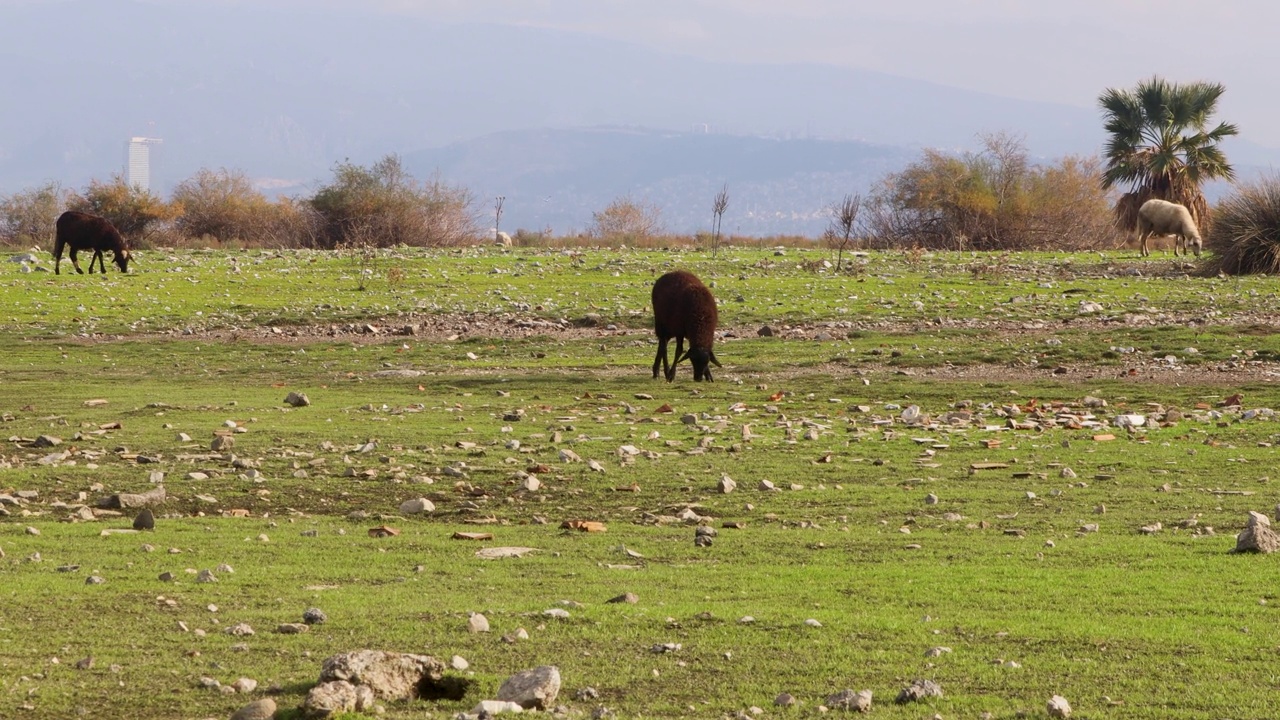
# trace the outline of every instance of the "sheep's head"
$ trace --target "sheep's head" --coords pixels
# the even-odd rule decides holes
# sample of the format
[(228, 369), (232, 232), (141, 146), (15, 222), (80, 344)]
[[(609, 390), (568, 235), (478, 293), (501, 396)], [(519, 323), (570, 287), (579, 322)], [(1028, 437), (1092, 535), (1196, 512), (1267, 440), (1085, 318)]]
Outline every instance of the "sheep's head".
[(704, 379), (709, 382), (713, 381), (710, 365), (713, 364), (717, 367), (722, 367), (712, 350), (699, 348), (691, 348), (681, 357), (687, 357), (693, 367), (695, 381), (701, 381)]
[(712, 359), (712, 352), (707, 349), (698, 348), (689, 350), (688, 357), (693, 367), (695, 381), (701, 381), (706, 380), (709, 382), (713, 381), (712, 375), (710, 369), (710, 363)]
[(1201, 256), (1203, 241), (1198, 235), (1190, 238), (1190, 243), (1192, 247), (1192, 250), (1197, 258)]
[(126, 249), (118, 252), (114, 253), (114, 262), (119, 268), (122, 273), (128, 273), (127, 267), (131, 257), (130, 252)]

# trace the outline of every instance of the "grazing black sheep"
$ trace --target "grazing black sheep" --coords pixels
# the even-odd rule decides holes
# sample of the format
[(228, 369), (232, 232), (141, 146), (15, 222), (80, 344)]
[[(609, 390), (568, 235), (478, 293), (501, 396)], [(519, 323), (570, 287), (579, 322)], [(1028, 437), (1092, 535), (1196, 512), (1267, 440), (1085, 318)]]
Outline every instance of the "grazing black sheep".
[[(678, 363), (687, 357), (693, 367), (695, 381), (713, 381), (709, 363), (721, 367), (712, 349), (718, 318), (716, 301), (711, 292), (696, 276), (686, 271), (674, 271), (663, 275), (655, 283), (652, 290), (652, 302), (655, 319), (655, 330), (659, 343), (653, 366), (653, 377), (657, 379), (660, 365), (667, 381), (673, 381)], [(667, 365), (667, 342), (673, 336), (676, 340), (676, 353), (674, 361)], [(683, 345), (686, 338), (689, 343), (688, 352), (684, 351)]]
[(90, 262), (89, 273), (93, 274), (94, 262), (98, 263), (102, 273), (106, 273), (103, 255), (104, 250), (112, 251), (114, 262), (122, 272), (127, 272), (127, 266), (131, 256), (126, 241), (112, 224), (105, 218), (77, 211), (68, 211), (57, 217), (54, 253), (55, 259), (55, 274), (60, 274), (60, 264), (64, 248), (69, 248), (69, 255), (72, 265), (78, 273), (83, 273), (77, 261), (77, 251), (82, 250), (93, 250), (93, 256)]

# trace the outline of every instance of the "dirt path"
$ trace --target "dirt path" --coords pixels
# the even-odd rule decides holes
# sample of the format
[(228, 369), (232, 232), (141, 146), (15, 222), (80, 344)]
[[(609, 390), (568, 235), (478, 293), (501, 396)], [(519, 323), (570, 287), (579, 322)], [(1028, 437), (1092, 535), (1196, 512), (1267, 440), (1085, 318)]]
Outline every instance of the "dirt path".
[[(369, 344), (392, 342), (400, 338), (429, 342), (450, 342), (474, 338), (509, 339), (544, 337), (567, 340), (619, 337), (650, 338), (651, 329), (618, 327), (605, 323), (554, 321), (518, 315), (464, 314), (432, 314), (365, 321), (294, 326), (256, 326), (237, 329), (175, 330), (157, 334), (98, 335), (58, 341), (89, 344), (148, 339), (187, 339), (203, 342), (244, 342), (301, 345), (322, 342)], [(1085, 382), (1095, 379), (1121, 379), (1142, 382), (1230, 386), (1246, 382), (1275, 382), (1280, 380), (1280, 363), (1242, 360), (1190, 367), (1136, 354), (1119, 364), (1076, 364), (1058, 367), (985, 364), (909, 369), (863, 362), (855, 366), (833, 363), (819, 367), (783, 368), (769, 375), (836, 374), (906, 374), (928, 377), (982, 381), (1020, 381), (1051, 379), (1067, 382)], [(1105, 317), (1084, 316), (1057, 323), (992, 319), (938, 320), (931, 322), (876, 321), (838, 321), (772, 326), (771, 331), (782, 340), (817, 340), (843, 337), (853, 330), (905, 334), (959, 330), (988, 332), (993, 340), (1049, 336), (1061, 331), (1124, 330), (1162, 326), (1204, 326), (1205, 317), (1163, 313)], [(1213, 318), (1215, 325), (1247, 328), (1252, 335), (1280, 332), (1272, 316), (1243, 314)], [(755, 337), (762, 331), (759, 326), (729, 326), (720, 328), (725, 339)]]

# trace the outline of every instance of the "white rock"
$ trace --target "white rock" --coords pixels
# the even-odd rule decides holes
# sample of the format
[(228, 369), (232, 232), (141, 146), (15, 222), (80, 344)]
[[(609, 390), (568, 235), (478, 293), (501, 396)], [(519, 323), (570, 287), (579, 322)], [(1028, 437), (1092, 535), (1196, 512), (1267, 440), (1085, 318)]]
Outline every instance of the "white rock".
[(477, 715), (484, 713), (490, 715), (494, 715), (502, 713), (519, 713), (524, 711), (524, 708), (516, 702), (495, 700), (482, 700), (472, 709), (471, 713)]
[(400, 513), (407, 515), (429, 513), (434, 512), (435, 507), (433, 502), (425, 498), (419, 498), (406, 501), (400, 504), (399, 509)]
[(1071, 714), (1072, 710), (1067, 700), (1063, 697), (1055, 694), (1047, 703), (1046, 710), (1050, 717), (1057, 718), (1068, 718)]

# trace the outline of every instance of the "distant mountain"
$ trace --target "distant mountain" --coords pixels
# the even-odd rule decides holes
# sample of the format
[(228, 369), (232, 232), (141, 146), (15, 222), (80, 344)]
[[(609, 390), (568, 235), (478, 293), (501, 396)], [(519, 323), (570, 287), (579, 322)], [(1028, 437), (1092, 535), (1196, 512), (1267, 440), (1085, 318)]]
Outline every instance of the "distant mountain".
[[(203, 167), (241, 169), (269, 188), (299, 187), (323, 181), (338, 160), (368, 163), (390, 152), (414, 158), (415, 168), (437, 168), (477, 182), (477, 192), (511, 195), (512, 221), (525, 191), (554, 199), (582, 194), (569, 188), (608, 188), (607, 193), (647, 192), (706, 205), (722, 181), (729, 180), (744, 212), (757, 183), (761, 197), (795, 197), (796, 205), (761, 203), (758, 212), (805, 215), (891, 160), (890, 147), (974, 148), (978, 133), (1004, 131), (1024, 135), (1033, 155), (1097, 152), (1103, 137), (1095, 109), (1008, 99), (879, 73), (817, 65), (755, 65), (705, 61), (578, 34), (529, 27), (440, 24), (365, 7), (282, 10), (245, 3), (146, 3), (133, 0), (67, 0), (53, 3), (0, 3), (0, 98), (0, 194), (52, 180), (73, 188), (120, 171), (130, 135), (162, 137), (152, 178), (161, 192)], [(582, 223), (582, 207), (569, 205), (543, 213), (527, 210), (527, 223)], [(613, 130), (606, 145), (590, 146), (591, 132), (570, 130), (601, 126), (659, 128), (628, 139)], [(1277, 153), (1240, 143), (1240, 163), (1274, 164)], [(670, 201), (672, 229), (703, 222), (698, 214)], [(560, 158), (564, 166), (527, 167), (543, 156)], [(561, 139), (572, 144), (559, 150), (546, 144)]]
[(594, 213), (621, 196), (658, 206), (666, 230), (687, 233), (710, 229), (713, 198), (725, 186), (731, 200), (722, 222), (723, 232), (754, 235), (795, 234), (817, 235), (826, 227), (830, 204), (849, 193), (865, 193), (874, 181), (906, 164), (917, 152), (903, 148), (851, 141), (780, 139), (625, 128), (554, 129), (501, 132), (439, 148), (404, 154), (405, 167), (420, 179), (438, 176), (473, 190), (483, 208), (491, 208), (494, 196), (504, 196), (502, 228), (512, 231), (519, 228), (535, 231), (550, 227), (558, 233), (586, 230)]

